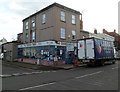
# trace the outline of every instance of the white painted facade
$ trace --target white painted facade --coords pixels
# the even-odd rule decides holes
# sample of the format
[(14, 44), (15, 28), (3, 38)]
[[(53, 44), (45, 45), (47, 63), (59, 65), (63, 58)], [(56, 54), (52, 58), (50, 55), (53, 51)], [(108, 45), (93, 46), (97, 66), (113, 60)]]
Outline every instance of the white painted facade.
[(98, 33), (97, 35), (102, 37), (104, 40), (108, 40), (114, 42), (115, 40), (115, 38), (114, 37), (104, 33)]
[(112, 36), (108, 35), (104, 33), (100, 33), (96, 34), (92, 33), (89, 33), (89, 37), (92, 37), (102, 39), (114, 42), (115, 40), (116, 39)]
[(99, 34), (89, 33), (89, 38), (93, 37), (96, 38), (102, 39), (104, 38), (98, 35)]

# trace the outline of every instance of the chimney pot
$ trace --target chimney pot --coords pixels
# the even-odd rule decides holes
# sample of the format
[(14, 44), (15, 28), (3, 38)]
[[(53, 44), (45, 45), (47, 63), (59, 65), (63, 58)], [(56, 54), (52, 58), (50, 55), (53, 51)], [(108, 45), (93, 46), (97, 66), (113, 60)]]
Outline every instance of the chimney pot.
[(94, 29), (94, 34), (97, 34), (97, 29)]
[(116, 33), (116, 30), (114, 28), (114, 33)]

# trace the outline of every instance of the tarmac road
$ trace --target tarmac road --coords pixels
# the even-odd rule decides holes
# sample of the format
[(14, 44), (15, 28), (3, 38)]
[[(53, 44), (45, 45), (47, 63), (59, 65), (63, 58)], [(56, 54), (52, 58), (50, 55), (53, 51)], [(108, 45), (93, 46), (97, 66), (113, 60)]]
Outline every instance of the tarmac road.
[[(12, 76), (4, 78), (2, 78), (2, 86), (3, 90), (118, 90), (118, 68), (119, 63), (118, 62), (115, 64), (102, 66), (100, 67), (81, 67), (68, 70), (62, 70), (56, 71), (58, 70), (53, 71), (39, 72), (33, 71), (27, 71), (28, 72), (29, 72), (27, 75), (27, 73), (21, 76), (21, 75), (16, 76)], [(13, 71), (15, 69), (14, 67)], [(22, 70), (24, 71), (24, 69)], [(26, 71), (25, 69), (25, 73)], [(30, 73), (31, 72), (31, 75)]]

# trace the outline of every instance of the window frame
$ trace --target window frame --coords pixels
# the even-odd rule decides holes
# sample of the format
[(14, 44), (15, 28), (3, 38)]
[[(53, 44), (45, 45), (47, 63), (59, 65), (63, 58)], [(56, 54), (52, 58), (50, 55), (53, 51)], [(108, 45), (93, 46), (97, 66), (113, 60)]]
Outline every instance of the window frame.
[(25, 23), (25, 29), (28, 30), (28, 23), (29, 25), (28, 21), (26, 22)]
[[(35, 41), (35, 31), (33, 31), (32, 34), (32, 41)], [(34, 33), (34, 34), (33, 35), (33, 33)]]
[(32, 23), (32, 27), (35, 27), (36, 26), (35, 22), (35, 18), (33, 18), (31, 22)]
[(46, 13), (42, 14), (42, 24), (45, 24), (46, 22), (46, 14), (44, 14)]
[(72, 40), (76, 40), (76, 30), (72, 30)]
[(61, 11), (60, 14), (60, 19), (62, 22), (66, 22), (66, 12), (65, 11)]
[(62, 39), (66, 39), (66, 32), (65, 28), (61, 28), (60, 31), (60, 38)]
[(28, 33), (26, 33), (25, 36), (26, 39), (28, 39)]
[(74, 14), (72, 14), (72, 24), (76, 24), (76, 15)]
[(84, 34), (83, 36), (83, 39), (86, 38)]

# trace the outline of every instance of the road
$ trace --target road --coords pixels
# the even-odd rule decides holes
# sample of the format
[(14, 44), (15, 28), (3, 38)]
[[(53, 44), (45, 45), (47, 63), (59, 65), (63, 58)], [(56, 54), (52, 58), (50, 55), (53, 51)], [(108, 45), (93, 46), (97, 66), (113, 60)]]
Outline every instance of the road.
[(29, 69), (17, 66), (18, 65), (13, 65), (11, 64), (10, 66), (10, 64), (6, 62), (2, 62), (2, 74), (7, 75), (13, 74), (26, 72), (30, 72), (35, 71), (30, 69)]
[[(32, 70), (10, 66), (9, 65), (7, 66), (3, 64), (3, 71), (8, 71), (4, 73), (7, 75), (15, 75), (16, 73), (16, 76), (12, 76), (4, 77), (2, 79), (2, 86), (3, 90), (118, 90), (118, 67), (119, 63), (117, 61), (116, 64), (107, 65), (99, 67), (80, 67), (68, 70), (63, 70), (45, 71), (40, 71)], [(10, 69), (10, 74), (9, 72)]]

